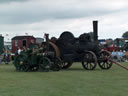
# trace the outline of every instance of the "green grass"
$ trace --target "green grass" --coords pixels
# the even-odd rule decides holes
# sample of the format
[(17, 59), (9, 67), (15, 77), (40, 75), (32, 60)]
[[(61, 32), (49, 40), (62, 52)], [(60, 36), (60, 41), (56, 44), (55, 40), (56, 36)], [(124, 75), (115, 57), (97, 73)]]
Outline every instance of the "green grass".
[[(17, 72), (15, 71), (15, 67), (11, 64), (8, 65), (0, 64), (0, 96), (127, 96), (128, 92), (128, 71), (119, 67), (120, 66), (115, 65), (114, 64), (110, 70), (101, 70), (98, 66), (95, 70), (91, 71), (84, 70), (81, 65), (82, 64), (77, 64), (75, 63), (72, 67), (67, 70), (62, 70), (58, 72)], [(124, 65), (128, 67), (128, 63), (124, 63)]]

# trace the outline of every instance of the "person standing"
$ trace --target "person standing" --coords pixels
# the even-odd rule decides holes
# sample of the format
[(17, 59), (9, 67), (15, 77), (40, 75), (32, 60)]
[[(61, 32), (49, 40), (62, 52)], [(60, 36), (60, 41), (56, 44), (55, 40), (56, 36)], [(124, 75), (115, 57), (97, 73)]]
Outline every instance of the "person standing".
[(7, 64), (8, 64), (10, 60), (9, 59), (9, 54), (7, 49), (4, 53), (4, 58), (3, 59), (6, 65)]
[(123, 61), (124, 52), (123, 54), (122, 50), (121, 50), (119, 51), (118, 52), (118, 60), (119, 62)]
[(18, 49), (18, 56), (20, 54), (22, 50), (20, 46)]
[(117, 52), (114, 50), (113, 49), (112, 55), (113, 59), (117, 60)]

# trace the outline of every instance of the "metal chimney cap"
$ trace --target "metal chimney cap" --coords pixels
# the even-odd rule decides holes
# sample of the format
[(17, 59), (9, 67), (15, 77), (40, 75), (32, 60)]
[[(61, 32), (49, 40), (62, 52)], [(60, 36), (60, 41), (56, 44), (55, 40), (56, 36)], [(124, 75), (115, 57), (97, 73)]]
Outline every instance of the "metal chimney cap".
[(98, 22), (98, 20), (93, 20), (93, 22)]

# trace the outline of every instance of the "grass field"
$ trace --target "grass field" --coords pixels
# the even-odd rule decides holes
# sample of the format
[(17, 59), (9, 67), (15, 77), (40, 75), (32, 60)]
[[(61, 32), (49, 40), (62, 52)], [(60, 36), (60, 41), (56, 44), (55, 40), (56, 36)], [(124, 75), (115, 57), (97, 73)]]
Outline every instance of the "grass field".
[[(128, 94), (128, 71), (117, 66), (118, 65), (113, 65), (111, 69), (109, 70), (101, 70), (98, 66), (95, 70), (91, 71), (84, 70), (81, 65), (82, 64), (77, 64), (75, 63), (72, 67), (67, 70), (62, 70), (58, 72), (17, 72), (15, 71), (15, 67), (11, 64), (7, 65), (3, 64), (0, 64), (0, 96), (127, 96)], [(128, 67), (128, 63), (123, 63), (124, 65)]]

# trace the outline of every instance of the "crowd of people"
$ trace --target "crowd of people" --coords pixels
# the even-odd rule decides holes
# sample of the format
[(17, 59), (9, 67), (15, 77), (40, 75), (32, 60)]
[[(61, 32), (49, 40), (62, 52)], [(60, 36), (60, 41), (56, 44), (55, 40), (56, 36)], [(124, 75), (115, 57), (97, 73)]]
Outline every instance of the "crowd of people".
[[(111, 52), (112, 57), (115, 60), (119, 62), (128, 62), (128, 51), (125, 51), (125, 50), (114, 50)], [(4, 52), (3, 55), (0, 55), (0, 64), (2, 61), (5, 62), (5, 64), (8, 64), (11, 61), (12, 58), (11, 58), (11, 55), (10, 52), (8, 50), (5, 50)], [(26, 47), (23, 47), (23, 48), (19, 47), (17, 49), (14, 55), (16, 56), (16, 55), (19, 55), (22, 51), (26, 50)], [(45, 44), (42, 43), (42, 45), (39, 45), (44, 47), (43, 45)], [(35, 48), (32, 48), (32, 49), (35, 49)], [(33, 51), (34, 52), (34, 50)], [(108, 51), (110, 51), (108, 50)], [(44, 48), (45, 49), (45, 48)]]
[(125, 51), (119, 50), (113, 50), (112, 55), (113, 59), (119, 62), (128, 62), (128, 52), (124, 50)]
[[(1, 56), (0, 54), (0, 63), (4, 62), (5, 64), (9, 64), (9, 63), (12, 59), (12, 55), (10, 51), (9, 50), (5, 50)], [(23, 51), (19, 46), (14, 55), (19, 55), (21, 51)]]

